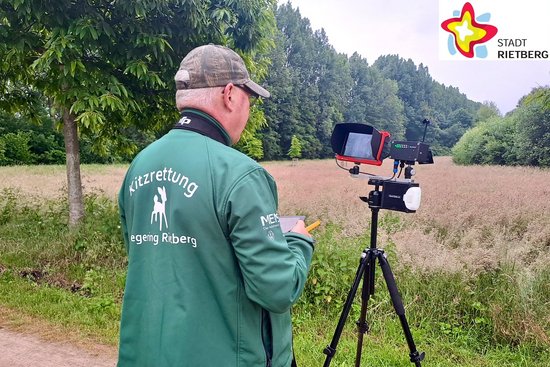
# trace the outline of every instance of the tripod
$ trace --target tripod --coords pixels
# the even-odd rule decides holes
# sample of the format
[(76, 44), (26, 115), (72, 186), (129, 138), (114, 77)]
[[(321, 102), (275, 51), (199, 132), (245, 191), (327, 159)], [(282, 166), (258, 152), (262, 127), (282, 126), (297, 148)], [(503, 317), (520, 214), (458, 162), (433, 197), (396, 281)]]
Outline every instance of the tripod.
[(362, 197), (361, 200), (368, 203), (372, 213), (370, 248), (363, 250), (360, 261), (353, 284), (349, 292), (336, 329), (331, 342), (323, 351), (327, 356), (325, 360), (324, 367), (328, 367), (336, 352), (336, 349), (347, 318), (360, 283), (363, 279), (363, 285), (361, 297), (362, 301), (360, 317), (357, 322), (358, 330), (358, 338), (355, 367), (360, 367), (363, 340), (363, 336), (369, 329), (366, 319), (368, 304), (371, 295), (374, 295), (375, 273), (375, 265), (377, 258), (381, 268), (392, 302), (394, 309), (400, 320), (410, 352), (410, 360), (417, 367), (421, 366), (421, 361), (425, 358), (425, 353), (419, 353), (416, 348), (405, 314), (405, 310), (396, 284), (395, 279), (383, 250), (377, 248), (378, 213), (381, 208), (381, 193), (377, 184), (375, 190), (371, 192), (368, 198)]

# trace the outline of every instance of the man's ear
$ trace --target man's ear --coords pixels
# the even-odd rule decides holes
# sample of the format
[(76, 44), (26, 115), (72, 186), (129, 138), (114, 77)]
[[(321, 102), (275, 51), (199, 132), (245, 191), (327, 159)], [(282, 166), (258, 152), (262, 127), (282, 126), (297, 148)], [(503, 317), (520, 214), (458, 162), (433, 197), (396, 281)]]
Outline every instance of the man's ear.
[(224, 87), (223, 94), (223, 99), (225, 107), (231, 112), (233, 112), (235, 108), (234, 97), (235, 99), (235, 91), (236, 87), (233, 83), (229, 83)]

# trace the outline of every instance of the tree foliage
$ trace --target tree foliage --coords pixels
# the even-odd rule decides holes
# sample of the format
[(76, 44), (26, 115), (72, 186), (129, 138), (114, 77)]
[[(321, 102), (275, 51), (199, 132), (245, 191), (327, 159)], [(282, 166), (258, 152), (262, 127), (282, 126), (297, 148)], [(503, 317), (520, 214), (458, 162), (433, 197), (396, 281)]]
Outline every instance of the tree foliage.
[(18, 132), (16, 133), (7, 133), (0, 138), (2, 142), (2, 152), (0, 158), (0, 162), (9, 165), (34, 164), (34, 158), (29, 146), (30, 136), (28, 132)]
[[(79, 134), (90, 139), (96, 152), (105, 155), (112, 153), (108, 149), (129, 152), (136, 151), (136, 144), (125, 135), (126, 130), (132, 126), (147, 130), (159, 129), (177, 119), (174, 103), (173, 76), (179, 62), (187, 52), (198, 45), (213, 43), (228, 45), (241, 53), (255, 77), (265, 74), (267, 63), (265, 53), (269, 50), (271, 31), (274, 27), (274, 0), (193, 1), (177, 0), (82, 0), (51, 0), (43, 1), (21, 0), (0, 0), (0, 89), (2, 93), (0, 103), (4, 109), (32, 116), (40, 96), (44, 97), (54, 116), (63, 121), (69, 183), (70, 223), (77, 223), (83, 213), (80, 177)], [(260, 117), (250, 124), (250, 129), (258, 128), (262, 121)]]
[(470, 100), (455, 87), (447, 87), (433, 80), (427, 67), (422, 64), (416, 66), (411, 59), (406, 60), (394, 54), (378, 57), (373, 66), (379, 70), (383, 76), (397, 82), (398, 88), (397, 95), (404, 105), (405, 123), (405, 139), (410, 140), (421, 140), (424, 132), (423, 120), (427, 118), (432, 122), (428, 136), (434, 152), (441, 154), (446, 154), (468, 128), (472, 127), (478, 110), (482, 104)]
[(350, 56), (338, 54), (330, 44), (323, 29), (313, 32), (308, 19), (302, 17), (299, 11), (287, 3), (277, 8), (276, 17), (279, 33), (275, 38), (275, 47), (270, 56), (272, 62), (266, 82), (274, 97), (263, 104), (268, 126), (261, 130), (260, 136), (264, 147), (264, 159), (283, 159), (290, 146), (292, 136), (297, 136), (303, 142), (303, 157), (308, 158), (322, 158), (332, 156), (330, 145), (330, 136), (335, 124), (342, 122), (365, 123), (390, 132), (394, 139), (421, 140), (424, 133), (423, 120), (427, 118), (432, 122), (426, 138), (436, 153), (448, 153), (465, 131), (475, 123), (477, 112), (481, 104), (470, 100), (456, 88), (443, 86), (432, 79), (427, 68), (421, 64), (417, 66), (412, 60), (405, 60), (397, 55), (382, 56), (371, 65), (357, 53)]
[(535, 89), (521, 100), (518, 108), (515, 112), (521, 124), (518, 124), (518, 133), (520, 148), (518, 154), (519, 159), (523, 163), (531, 165), (549, 167), (550, 165), (550, 87), (540, 87)]
[(550, 166), (550, 87), (540, 87), (535, 89), (521, 100), (517, 109), (503, 117), (495, 115), (479, 124), (465, 133), (453, 149), (453, 160), (459, 164), (489, 164), (512, 165), (531, 165), (545, 167)]
[(454, 162), (458, 164), (489, 164), (510, 165), (517, 164), (517, 158), (516, 154), (518, 149), (516, 136), (517, 120), (511, 117), (502, 118), (495, 116), (478, 124), (477, 126), (467, 131), (453, 148), (452, 152)]
[(287, 154), (292, 159), (294, 159), (301, 158), (302, 154), (302, 145), (300, 140), (297, 136), (293, 135), (291, 141), (291, 145), (289, 150)]
[[(104, 141), (119, 137), (117, 148), (135, 150), (135, 144), (123, 138), (125, 127), (134, 126), (149, 129), (155, 126), (164, 126), (175, 119), (173, 76), (180, 60), (193, 47), (210, 42), (229, 45), (241, 52), (255, 74), (265, 74), (266, 60), (261, 54), (269, 49), (269, 34), (274, 25), (272, 10), (273, 2), (269, 0), (241, 1), (206, 1), (196, 2), (176, 0), (90, 1), (59, 0), (38, 2), (26, 0), (7, 1), (0, 0), (2, 27), (0, 34), (0, 54), (3, 58), (2, 77), (3, 103), (19, 110), (34, 97), (33, 92), (39, 91), (48, 98), (55, 112), (65, 109), (75, 116), (80, 134), (93, 137), (97, 152), (106, 154)], [(260, 55), (261, 62), (254, 66), (253, 59), (255, 55)]]
[(501, 116), (501, 113), (497, 106), (494, 102), (490, 101), (485, 101), (479, 108), (476, 114), (475, 122), (477, 123), (481, 121), (485, 121), (493, 117), (497, 117)]
[(306, 158), (328, 157), (332, 153), (328, 143), (334, 124), (343, 120), (343, 115), (351, 86), (351, 79), (346, 55), (336, 53), (323, 30), (313, 32), (308, 20), (301, 17), (300, 13), (288, 3), (277, 8), (276, 18), (279, 32), (275, 40), (277, 45), (271, 54), (272, 64), (265, 82), (274, 97), (266, 101), (264, 105), (268, 127), (262, 130), (261, 135), (265, 150), (265, 159), (283, 159), (290, 146), (292, 136), (297, 136), (303, 143), (302, 155)]
[[(365, 123), (390, 132), (393, 139), (422, 140), (424, 133), (423, 119), (432, 121), (427, 131), (426, 140), (437, 155), (453, 152), (456, 162), (548, 165), (548, 88), (541, 88), (524, 98), (513, 113), (503, 118), (494, 102), (474, 103), (455, 87), (443, 85), (433, 80), (427, 67), (394, 55), (381, 56), (371, 65), (358, 52), (349, 56), (336, 52), (323, 29), (313, 31), (310, 22), (288, 3), (275, 7), (274, 0), (214, 0), (195, 2), (180, 0), (60, 1), (0, 0), (0, 87), (0, 108), (39, 121), (48, 114), (63, 122), (65, 150), (69, 153), (67, 136), (72, 131), (64, 129), (73, 122), (82, 162), (130, 161), (134, 153), (165, 132), (176, 118), (172, 82), (177, 65), (185, 53), (197, 45), (211, 42), (229, 45), (242, 55), (254, 79), (264, 80), (273, 97), (252, 108), (250, 120), (237, 148), (255, 159), (285, 159), (292, 147), (293, 138), (300, 140), (302, 158), (323, 158), (332, 156), (330, 137), (335, 124), (342, 122)], [(17, 130), (0, 142), (0, 164), (15, 164), (13, 146), (29, 146), (30, 156), (19, 150), (19, 156), (36, 163), (58, 163), (63, 143), (58, 132), (32, 134), (26, 140), (23, 128), (19, 136)]]
[(33, 123), (23, 116), (16, 116), (0, 112), (0, 165), (11, 165), (22, 164), (26, 165), (37, 164), (62, 164), (65, 160), (62, 135), (54, 129), (54, 123), (51, 118), (42, 115), (38, 123)]
[(367, 60), (355, 53), (349, 59), (353, 84), (349, 105), (345, 114), (347, 122), (362, 122), (374, 126), (380, 130), (390, 131), (395, 138), (403, 139), (405, 134), (405, 122), (404, 105), (402, 101), (398, 96), (398, 82), (385, 78), (378, 69), (368, 66)]

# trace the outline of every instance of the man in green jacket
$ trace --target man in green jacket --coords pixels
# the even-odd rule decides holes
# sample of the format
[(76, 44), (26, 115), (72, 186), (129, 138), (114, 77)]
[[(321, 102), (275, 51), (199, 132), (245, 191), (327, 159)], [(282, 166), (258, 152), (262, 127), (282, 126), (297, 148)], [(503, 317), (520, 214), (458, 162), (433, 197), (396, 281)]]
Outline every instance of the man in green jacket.
[(176, 75), (176, 105), (182, 116), (170, 132), (143, 150), (132, 163), (125, 177), (119, 196), (121, 219), (129, 263), (122, 312), (118, 367), (231, 367), (290, 366), (293, 357), (290, 309), (303, 290), (313, 253), (313, 240), (300, 220), (290, 232), (282, 233), (277, 212), (278, 202), (276, 185), (272, 177), (256, 162), (230, 147), (239, 140), (249, 116), (250, 98), (268, 97), (270, 93), (251, 80), (243, 61), (235, 52), (222, 46), (206, 45), (194, 49), (184, 58)]

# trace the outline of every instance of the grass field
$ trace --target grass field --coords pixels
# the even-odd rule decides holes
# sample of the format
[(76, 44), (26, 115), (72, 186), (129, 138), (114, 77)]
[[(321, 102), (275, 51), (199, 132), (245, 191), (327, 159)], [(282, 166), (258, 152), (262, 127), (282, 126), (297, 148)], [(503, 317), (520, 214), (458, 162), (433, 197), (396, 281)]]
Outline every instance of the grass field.
[[(383, 210), (380, 214), (378, 247), (386, 249), (400, 289), (418, 349), (427, 353), (425, 366), (549, 366), (550, 357), (550, 171), (532, 168), (480, 166), (456, 167), (448, 157), (436, 158), (436, 164), (416, 166), (416, 179), (422, 187), (422, 205), (414, 215)], [(115, 200), (126, 166), (83, 166), (87, 219), (77, 233), (66, 230), (65, 167), (39, 167), (0, 167), (0, 308), (3, 312), (2, 323), (23, 326), (29, 318), (54, 325), (64, 334), (68, 330), (77, 339), (116, 345), (126, 262), (119, 231)], [(369, 246), (371, 210), (358, 198), (372, 191), (366, 180), (351, 178), (332, 161), (269, 162), (264, 165), (278, 182), (281, 215), (305, 214), (309, 223), (319, 218), (323, 223), (315, 232), (317, 246), (308, 283), (302, 297), (294, 309), (296, 353), (301, 366), (318, 366), (324, 361), (323, 349), (330, 342), (343, 302), (351, 284), (362, 250)], [(409, 366), (407, 345), (378, 270), (376, 292), (370, 302), (368, 317), (372, 332), (365, 337), (364, 365)], [(355, 323), (361, 303), (356, 300), (332, 366), (350, 366), (354, 364), (356, 341)], [(391, 172), (391, 161), (380, 167), (362, 166), (363, 170), (388, 177)]]
[[(397, 246), (400, 261), (427, 269), (464, 270), (472, 271), (493, 269), (503, 262), (533, 269), (546, 268), (550, 263), (550, 171), (531, 168), (482, 166), (463, 167), (454, 165), (448, 157), (436, 159), (436, 164), (416, 166), (416, 181), (420, 183), (422, 190), (422, 203), (418, 213), (412, 214), (385, 212), (389, 217), (395, 217), (399, 225), (388, 233)], [(288, 163), (275, 163), (266, 166), (279, 182), (281, 210), (284, 214), (303, 212), (313, 219), (317, 218), (343, 226), (347, 236), (364, 234), (370, 227), (370, 209), (357, 198), (367, 196), (372, 187), (367, 185), (366, 180), (352, 179), (332, 161), (305, 162), (295, 167), (289, 167)], [(391, 175), (391, 162), (385, 162), (382, 167), (362, 166), (364, 170), (386, 176)]]

